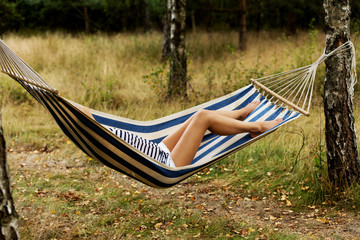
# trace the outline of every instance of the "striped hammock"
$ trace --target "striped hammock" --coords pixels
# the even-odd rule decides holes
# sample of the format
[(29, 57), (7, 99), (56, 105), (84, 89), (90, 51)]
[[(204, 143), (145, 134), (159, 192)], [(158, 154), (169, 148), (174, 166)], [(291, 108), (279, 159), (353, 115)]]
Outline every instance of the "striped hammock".
[[(3, 73), (7, 74), (22, 85), (32, 96), (48, 110), (65, 134), (85, 153), (91, 157), (99, 160), (109, 167), (138, 180), (150, 186), (161, 188), (171, 187), (199, 171), (211, 165), (272, 132), (281, 126), (304, 115), (309, 115), (311, 97), (317, 66), (330, 56), (341, 51), (354, 50), (351, 42), (346, 43), (330, 53), (322, 55), (314, 64), (301, 68), (254, 80), (251, 84), (219, 98), (172, 115), (151, 121), (137, 121), (108, 114), (90, 109), (96, 121), (90, 118), (78, 109), (80, 105), (64, 98), (20, 58), (0, 40), (0, 68)], [(209, 132), (205, 134), (200, 147), (191, 165), (180, 167), (168, 167), (147, 156), (110, 132), (107, 128), (114, 127), (126, 130), (157, 143), (171, 133), (196, 112), (201, 109), (216, 110), (232, 110), (242, 108), (254, 100), (261, 100), (260, 104), (244, 121), (253, 122), (283, 118), (284, 122), (255, 138), (251, 138), (248, 133), (239, 134), (230, 136), (219, 136)]]

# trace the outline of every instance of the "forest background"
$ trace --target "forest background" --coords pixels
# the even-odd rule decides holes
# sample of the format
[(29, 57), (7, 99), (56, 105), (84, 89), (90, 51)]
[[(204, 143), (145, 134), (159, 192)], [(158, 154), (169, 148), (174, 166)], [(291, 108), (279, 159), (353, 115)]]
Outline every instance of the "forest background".
[[(80, 32), (85, 30), (85, 20), (90, 22), (89, 31), (93, 33), (98, 31), (111, 33), (118, 32), (162, 30), (165, 7), (164, 0), (136, 0), (132, 1), (126, 0), (119, 1), (115, 0), (54, 0), (50, 1), (44, 0), (0, 0), (0, 7), (1, 22), (0, 27), (0, 35), (8, 30), (26, 32), (63, 30), (67, 32)], [(308, 28), (310, 23), (317, 28), (323, 28), (323, 18), (322, 1), (314, 1), (298, 0), (294, 1), (274, 0), (253, 0), (247, 2), (247, 8), (246, 13), (248, 30), (255, 31), (274, 29), (283, 29), (288, 33), (294, 34), (299, 29), (303, 30)], [(186, 1), (186, 17), (187, 29), (194, 29), (199, 28), (208, 31), (227, 31), (237, 29), (239, 24), (239, 1), (229, 0), (201, 0), (197, 1)], [(357, 22), (355, 16), (359, 16), (360, 10), (360, 0), (351, 1), (353, 22)]]
[[(343, 191), (334, 190), (328, 179), (324, 138), (323, 95), (324, 65), (318, 70), (310, 119), (304, 117), (199, 173), (173, 188), (162, 190), (150, 188), (104, 166), (79, 151), (60, 130), (48, 113), (23, 89), (5, 75), (0, 75), (0, 94), (4, 132), (6, 137), (12, 190), (20, 221), (20, 229), (23, 239), (124, 239), (144, 238), (151, 239), (197, 238), (302, 239), (356, 239), (359, 235), (360, 186), (357, 184)], [(190, 83), (188, 101), (163, 99), (168, 75), (168, 65), (161, 62), (162, 32), (165, 5), (163, 0), (136, 0), (132, 1), (102, 0), (8, 0), (0, 0), (0, 34), (5, 43), (10, 47), (65, 97), (95, 109), (139, 120), (149, 120), (170, 114), (223, 95), (248, 84), (251, 77), (255, 78), (310, 64), (323, 54), (325, 39), (323, 32), (324, 18), (322, 1), (247, 0), (247, 51), (238, 51), (239, 1), (223, 0), (186, 1), (186, 46), (188, 53), (188, 76)], [(360, 0), (352, 0), (352, 41), (359, 52), (358, 36), (360, 29)], [(357, 133), (359, 129), (358, 84), (355, 88), (354, 104)]]

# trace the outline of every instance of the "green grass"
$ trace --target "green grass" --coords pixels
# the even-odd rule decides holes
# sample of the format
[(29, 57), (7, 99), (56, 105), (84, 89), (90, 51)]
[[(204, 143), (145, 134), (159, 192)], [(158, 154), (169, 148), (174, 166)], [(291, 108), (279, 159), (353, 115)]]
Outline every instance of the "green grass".
[[(13, 192), (17, 209), (21, 214), (22, 235), (24, 239), (47, 239), (64, 237), (79, 238), (98, 235), (103, 239), (114, 237), (119, 238), (140, 236), (152, 238), (157, 236), (161, 238), (166, 237), (174, 237), (186, 230), (184, 237), (190, 237), (198, 234), (208, 237), (216, 237), (227, 232), (233, 231), (230, 235), (239, 234), (234, 230), (245, 229), (241, 234), (248, 236), (247, 231), (253, 226), (222, 217), (210, 219), (202, 214), (201, 210), (189, 207), (187, 203), (182, 203), (170, 198), (164, 201), (158, 198), (154, 199), (138, 188), (119, 186), (122, 177), (115, 172), (104, 167), (90, 168), (72, 168), (63, 172), (59, 166), (53, 169), (42, 166), (32, 166), (42, 168), (43, 171), (35, 171), (25, 167), (20, 171), (14, 173), (12, 178), (15, 183)], [(26, 228), (25, 223), (37, 229)], [(42, 162), (42, 158), (37, 161)]]
[[(241, 213), (241, 209), (236, 208), (236, 201), (249, 199), (257, 203), (262, 200), (275, 203), (282, 208), (298, 212), (308, 211), (312, 207), (356, 212), (360, 205), (359, 184), (341, 194), (333, 192), (327, 178), (324, 142), (324, 124), (321, 95), (324, 72), (322, 67), (318, 73), (315, 94), (310, 118), (304, 117), (283, 127), (267, 137), (193, 176), (183, 184), (164, 190), (151, 189), (103, 166), (80, 152), (63, 134), (48, 113), (19, 86), (4, 75), (0, 75), (0, 87), (3, 122), (9, 153), (13, 192), (20, 218), (21, 231), (23, 239), (73, 239), (168, 238), (217, 238), (221, 239), (238, 238), (298, 239), (300, 235), (285, 229), (276, 231), (272, 222), (261, 225), (247, 218), (233, 218)], [(201, 33), (187, 35), (187, 42), (189, 66), (188, 70), (192, 88), (187, 103), (177, 99), (165, 101), (161, 95), (165, 92), (168, 67), (159, 63), (162, 35), (157, 33), (147, 35), (133, 34), (74, 36), (58, 33), (24, 37), (13, 35), (5, 36), (4, 41), (67, 98), (99, 110), (139, 120), (150, 120), (170, 114), (225, 94), (247, 84), (249, 78), (272, 74), (311, 63), (322, 53), (324, 38), (312, 31), (288, 38), (277, 32), (262, 33), (258, 39), (255, 34), (250, 34), (248, 52), (242, 53), (235, 50), (237, 33)], [(358, 128), (359, 111), (355, 103), (355, 119)], [(230, 209), (240, 211), (230, 215)], [(304, 146), (299, 154), (304, 139)]]

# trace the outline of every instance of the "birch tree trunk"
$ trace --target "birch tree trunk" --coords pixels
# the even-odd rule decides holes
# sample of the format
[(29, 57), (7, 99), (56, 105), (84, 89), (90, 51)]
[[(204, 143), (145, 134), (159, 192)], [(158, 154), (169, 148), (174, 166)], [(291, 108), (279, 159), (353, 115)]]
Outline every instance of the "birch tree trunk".
[(169, 0), (171, 4), (171, 12), (170, 19), (171, 23), (170, 28), (170, 52), (171, 50), (170, 59), (170, 75), (168, 88), (168, 92), (169, 96), (176, 96), (187, 97), (187, 59), (185, 45), (185, 34), (186, 0)]
[[(324, 87), (325, 94), (324, 97), (324, 107), (326, 126), (326, 133), (327, 161), (329, 178), (335, 187), (343, 188), (349, 186), (355, 182), (359, 182), (360, 176), (360, 170), (353, 112), (353, 97), (354, 91), (350, 76), (351, 72), (351, 65), (352, 53), (349, 49), (348, 51), (340, 53), (326, 60), (326, 75)], [(330, 52), (350, 39), (350, 4), (348, 0), (324, 0), (326, 45), (326, 52)]]
[(20, 236), (18, 228), (18, 219), (13, 202), (12, 196), (10, 191), (10, 187), (8, 174), (8, 170), (6, 160), (6, 155), (5, 140), (3, 134), (1, 118), (1, 110), (0, 113), (0, 239), (9, 240), (20, 239)]
[(239, 48), (241, 51), (245, 51), (247, 47), (246, 44), (247, 39), (246, 36), (246, 30), (247, 32), (246, 25), (246, 0), (240, 0), (239, 5), (240, 9), (240, 13), (239, 14), (240, 18), (239, 23), (240, 23), (239, 28)]

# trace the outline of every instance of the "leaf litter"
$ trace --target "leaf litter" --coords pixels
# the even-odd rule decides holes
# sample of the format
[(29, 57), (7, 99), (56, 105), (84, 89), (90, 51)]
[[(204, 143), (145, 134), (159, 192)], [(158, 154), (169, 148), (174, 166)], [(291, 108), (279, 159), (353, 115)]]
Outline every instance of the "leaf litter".
[[(167, 189), (154, 189), (123, 175), (91, 161), (77, 152), (64, 156), (61, 151), (30, 151), (9, 149), (8, 153), (14, 197), (18, 213), (21, 217), (20, 228), (33, 239), (50, 235), (86, 239), (94, 239), (112, 236), (116, 239), (121, 237), (138, 238), (146, 236), (150, 238), (186, 237), (191, 238), (224, 237), (228, 238), (252, 236), (256, 239), (265, 239), (286, 234), (295, 235), (299, 238), (330, 239), (339, 236), (344, 239), (356, 239), (360, 234), (360, 217), (352, 212), (336, 210), (325, 205), (295, 206), (289, 197), (294, 193), (279, 189), (274, 194), (265, 189), (261, 196), (253, 195), (250, 190), (245, 190), (222, 179), (216, 179), (200, 182), (196, 176), (174, 187)], [(75, 188), (65, 189), (54, 183), (60, 180)], [(86, 219), (98, 219), (89, 221), (93, 224), (97, 222), (98, 226), (88, 226)], [(302, 192), (311, 190), (310, 186), (302, 185)], [(80, 188), (82, 181), (87, 181), (85, 185), (90, 187)], [(48, 209), (52, 206), (62, 206), (62, 209)], [(35, 198), (41, 202), (32, 207)], [(106, 230), (106, 226), (112, 226), (111, 230)], [(211, 170), (205, 170), (204, 175)], [(274, 175), (268, 172), (267, 176)]]

